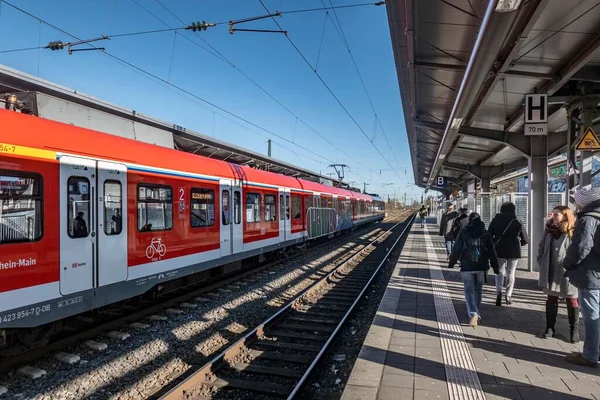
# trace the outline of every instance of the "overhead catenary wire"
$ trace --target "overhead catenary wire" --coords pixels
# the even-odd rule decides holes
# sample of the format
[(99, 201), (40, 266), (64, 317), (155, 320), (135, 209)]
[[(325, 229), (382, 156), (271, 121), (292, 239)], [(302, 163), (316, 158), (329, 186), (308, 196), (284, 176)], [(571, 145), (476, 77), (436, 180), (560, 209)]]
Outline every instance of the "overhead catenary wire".
[[(292, 46), (305, 62), (313, 72), (338, 103), (361, 132), (367, 139), (375, 149), (381, 158), (393, 169), (392, 165), (390, 163), (381, 152), (377, 146), (373, 142), (368, 135), (348, 110), (337, 96), (327, 84), (319, 74), (312, 66), (308, 60), (291, 39), (287, 35), (286, 38)], [(258, 0), (264, 9), (269, 13), (271, 13), (262, 0)], [(273, 18), (272, 19), (279, 28), (279, 29), (283, 30), (278, 21)], [(399, 179), (401, 179), (399, 174), (396, 173)]]
[[(217, 58), (231, 66), (260, 90), (293, 116), (310, 130), (316, 134), (337, 150), (348, 158), (353, 159), (348, 153), (342, 150), (334, 143), (329, 140), (326, 136), (322, 134), (310, 125), (303, 119), (295, 113), (261, 85), (241, 69), (238, 67), (224, 55), (220, 52), (206, 40), (199, 35), (195, 35), (219, 56)], [(163, 7), (166, 11), (180, 22), (184, 24), (183, 20), (174, 13), (160, 0), (155, 0), (159, 5)], [(149, 11), (145, 7), (140, 7), (145, 10), (156, 19), (168, 27), (170, 25)], [(359, 166), (369, 169), (364, 165), (357, 161), (356, 162)], [(137, 4), (139, 3), (135, 0), (131, 0)], [(195, 42), (188, 38), (193, 43), (197, 43)], [(201, 45), (200, 48), (205, 49)], [(295, 143), (293, 139), (291, 143)], [(213, 54), (210, 51), (209, 54)]]
[[(380, 128), (394, 158), (397, 164), (400, 165), (400, 163), (395, 153), (381, 122), (377, 113), (373, 102), (357, 64), (343, 29), (341, 22), (333, 5), (332, 0), (328, 0), (333, 9), (333, 13), (339, 27), (339, 31), (335, 23), (334, 24), (332, 20), (332, 25), (336, 28), (348, 52), (355, 70), (356, 70), (358, 76), (364, 91), (374, 114), (377, 122)], [(321, 0), (322, 3), (325, 7), (324, 0)], [(331, 17), (327, 11), (327, 15), (330, 19)]]
[[(104, 50), (103, 54), (116, 61), (144, 75), (173, 88), (197, 100), (250, 125), (271, 135), (279, 138), (296, 146), (313, 155), (331, 163), (333, 160), (327, 158), (301, 145), (292, 142), (288, 139), (276, 133), (232, 112), (209, 101), (177, 85), (173, 84), (142, 68)], [(4, 0), (0, 0), (0, 3), (3, 3), (56, 30), (78, 41), (82, 41), (82, 39), (43, 19)], [(99, 49), (90, 43), (84, 43), (92, 49)]]
[[(272, 131), (254, 123), (199, 96), (189, 91), (151, 73), (136, 65), (122, 59), (108, 52), (104, 51), (103, 53), (112, 60), (152, 80), (165, 86), (170, 90), (175, 89), (174, 93), (183, 94), (197, 101), (201, 102), (219, 110), (256, 128), (293, 145), (319, 158), (331, 163), (333, 160), (323, 156), (280, 135)], [(80, 42), (89, 46), (91, 50), (98, 50), (100, 49), (70, 33), (36, 16), (31, 13), (4, 0), (0, 0), (0, 6), (3, 2), (8, 6)], [(171, 28), (165, 29), (112, 35), (111, 37), (119, 37), (173, 31), (181, 30), (186, 28)], [(293, 150), (278, 143), (280, 147), (289, 151), (299, 157), (304, 157), (321, 164), (323, 162), (299, 154)], [(38, 50), (48, 46), (37, 46), (31, 48), (12, 50), (13, 51)], [(249, 128), (219, 113), (222, 117), (237, 124), (245, 129)], [(308, 127), (313, 130), (305, 121), (298, 117), (299, 120)], [(351, 173), (365, 179), (365, 177), (353, 171)], [(347, 155), (342, 151), (336, 146), (337, 150)], [(254, 133), (258, 134), (255, 130), (249, 129)], [(229, 63), (229, 61), (223, 60)]]

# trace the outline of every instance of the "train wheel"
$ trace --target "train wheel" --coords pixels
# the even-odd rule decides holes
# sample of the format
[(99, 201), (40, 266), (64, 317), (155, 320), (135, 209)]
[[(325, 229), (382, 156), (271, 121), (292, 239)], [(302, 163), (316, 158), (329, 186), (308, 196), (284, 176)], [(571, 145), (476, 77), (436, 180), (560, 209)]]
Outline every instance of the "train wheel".
[(37, 347), (46, 345), (49, 341), (54, 331), (54, 324), (47, 324), (38, 327), (22, 329), (19, 329), (16, 334), (18, 340), (24, 345), (31, 347)]

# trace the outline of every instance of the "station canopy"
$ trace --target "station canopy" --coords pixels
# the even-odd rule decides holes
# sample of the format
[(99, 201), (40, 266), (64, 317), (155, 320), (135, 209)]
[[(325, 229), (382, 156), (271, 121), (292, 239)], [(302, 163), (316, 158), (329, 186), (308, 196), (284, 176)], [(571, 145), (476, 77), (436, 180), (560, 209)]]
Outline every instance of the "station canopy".
[(188, 129), (176, 124), (164, 122), (135, 111), (111, 104), (107, 102), (5, 66), (0, 65), (0, 99), (4, 99), (7, 94), (14, 94), (29, 113), (41, 117), (90, 129), (143, 141), (203, 156), (298, 178), (331, 186), (344, 187), (348, 185), (336, 179), (313, 172), (267, 156)]
[(532, 151), (529, 137), (524, 135), (524, 96), (531, 93), (546, 93), (548, 97), (548, 156), (553, 157), (566, 151), (567, 104), (583, 94), (599, 94), (600, 74), (600, 1), (589, 0), (387, 0), (386, 5), (415, 181), (418, 186), (435, 189), (436, 178), (443, 175), (452, 183), (446, 191), (459, 189), (465, 180), (481, 176), (482, 167), (490, 167), (493, 179), (525, 166)]

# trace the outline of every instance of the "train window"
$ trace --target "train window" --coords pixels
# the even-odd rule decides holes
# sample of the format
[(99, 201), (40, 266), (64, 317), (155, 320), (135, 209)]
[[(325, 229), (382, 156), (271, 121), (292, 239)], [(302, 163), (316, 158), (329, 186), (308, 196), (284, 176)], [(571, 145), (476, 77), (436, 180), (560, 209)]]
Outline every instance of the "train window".
[(141, 184), (138, 187), (137, 210), (138, 210), (137, 221), (137, 227), (140, 232), (145, 232), (165, 230), (170, 230), (173, 226), (173, 208), (172, 187), (168, 186), (164, 186)]
[(43, 232), (43, 217), (42, 176), (35, 174), (24, 174), (19, 172), (7, 171), (0, 171), (0, 244), (4, 244), (22, 242), (32, 242), (41, 239)]
[(292, 205), (292, 213), (293, 219), (300, 219), (301, 217), (301, 200), (300, 196), (292, 195), (291, 201)]
[(190, 193), (190, 220), (192, 228), (213, 226), (215, 223), (215, 201), (214, 190), (210, 189), (196, 188), (191, 188)]
[(290, 195), (288, 194), (286, 194), (286, 206), (285, 210), (286, 214), (286, 220), (289, 220), (290, 218)]
[(285, 206), (284, 201), (284, 197), (281, 193), (279, 196), (279, 219), (282, 220), (284, 219), (284, 208)]
[(306, 208), (307, 209), (313, 207), (313, 198), (312, 196), (308, 196), (305, 198)]
[(104, 184), (104, 231), (106, 235), (119, 235), (122, 230), (122, 186), (120, 182), (116, 181), (106, 180)]
[(84, 177), (71, 176), (67, 181), (68, 191), (67, 215), (68, 221), (68, 235), (72, 238), (84, 238), (88, 236), (90, 232), (90, 183), (88, 179)]
[(250, 223), (261, 222), (260, 203), (260, 195), (256, 193), (246, 193), (246, 222)]
[(234, 191), (234, 223), (236, 224), (240, 224), (241, 220), (241, 196), (239, 191)]
[(230, 194), (229, 190), (223, 190), (222, 193), (222, 225), (226, 226), (230, 224), (230, 205), (229, 207), (230, 199)]
[(265, 221), (275, 221), (277, 220), (277, 216), (276, 197), (273, 195), (266, 195), (264, 196), (265, 206)]

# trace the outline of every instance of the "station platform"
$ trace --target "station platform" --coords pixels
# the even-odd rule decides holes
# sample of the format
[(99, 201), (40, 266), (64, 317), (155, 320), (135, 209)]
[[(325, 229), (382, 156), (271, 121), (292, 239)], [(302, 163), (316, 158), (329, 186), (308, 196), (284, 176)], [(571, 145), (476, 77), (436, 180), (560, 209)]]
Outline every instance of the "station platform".
[[(415, 222), (411, 230), (350, 376), (342, 396), (342, 400), (397, 399), (459, 399), (574, 400), (587, 399), (600, 400), (600, 368), (584, 368), (568, 363), (564, 356), (574, 351), (582, 351), (582, 342), (573, 345), (567, 341), (569, 330), (565, 304), (561, 301), (557, 326), (557, 337), (549, 339), (536, 338), (545, 328), (545, 296), (537, 286), (537, 274), (518, 268), (512, 306), (495, 307), (494, 273), (490, 270), (485, 287), (479, 327), (469, 327), (459, 266), (448, 270), (443, 239), (437, 235), (438, 227), (431, 224), (422, 229), (419, 222)], [(583, 325), (579, 331), (583, 340)]]

